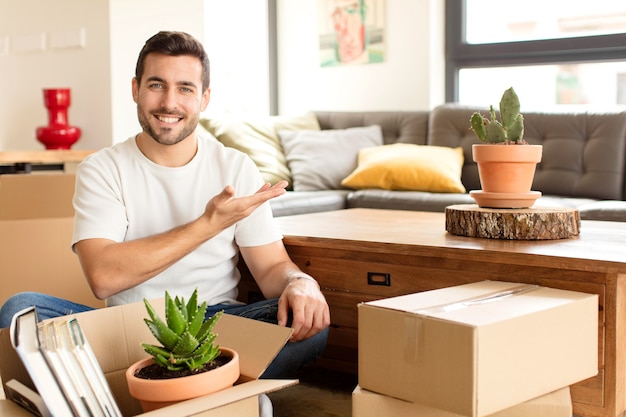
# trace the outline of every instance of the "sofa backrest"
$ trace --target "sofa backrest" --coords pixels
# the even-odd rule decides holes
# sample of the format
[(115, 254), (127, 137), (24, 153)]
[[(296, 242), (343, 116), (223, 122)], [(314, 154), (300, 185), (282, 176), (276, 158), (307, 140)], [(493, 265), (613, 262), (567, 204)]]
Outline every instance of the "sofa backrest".
[[(621, 107), (607, 112), (595, 111), (522, 112), (524, 117), (525, 132), (524, 137), (530, 144), (543, 144), (543, 158), (537, 169), (532, 189), (550, 195), (622, 200), (626, 194), (626, 110)], [(462, 175), (462, 182), (468, 190), (480, 189), (477, 166), (472, 159), (471, 145), (479, 142), (469, 128), (469, 121), (472, 113), (477, 110), (488, 117), (488, 109), (479, 109), (453, 104), (446, 104), (433, 109), (429, 122), (427, 144), (439, 146), (463, 147), (465, 160)]]
[(315, 111), (320, 126), (322, 130), (335, 129), (344, 129), (354, 127), (359, 127), (373, 125), (378, 125), (382, 128), (384, 144), (401, 143), (410, 143), (422, 145), (426, 144), (428, 132), (429, 115), (430, 111), (381, 111), (359, 112)]

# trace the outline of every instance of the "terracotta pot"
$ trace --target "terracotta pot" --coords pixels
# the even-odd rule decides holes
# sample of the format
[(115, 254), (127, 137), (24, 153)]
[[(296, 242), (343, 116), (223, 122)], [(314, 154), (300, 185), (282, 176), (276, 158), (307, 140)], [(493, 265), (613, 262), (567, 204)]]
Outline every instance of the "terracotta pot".
[(144, 412), (161, 408), (182, 401), (216, 392), (232, 386), (240, 376), (239, 357), (236, 351), (228, 348), (220, 347), (221, 354), (231, 356), (231, 361), (213, 370), (190, 376), (168, 379), (144, 379), (135, 377), (135, 371), (154, 363), (151, 357), (140, 360), (129, 367), (126, 371), (126, 378), (130, 394), (139, 401)]
[(542, 193), (531, 190), (537, 163), (541, 162), (542, 152), (542, 145), (507, 145), (485, 144), (474, 144), (472, 148), (474, 161), (478, 164), (479, 176), (482, 190), (478, 192), (469, 192), (481, 207), (515, 208), (530, 207)]

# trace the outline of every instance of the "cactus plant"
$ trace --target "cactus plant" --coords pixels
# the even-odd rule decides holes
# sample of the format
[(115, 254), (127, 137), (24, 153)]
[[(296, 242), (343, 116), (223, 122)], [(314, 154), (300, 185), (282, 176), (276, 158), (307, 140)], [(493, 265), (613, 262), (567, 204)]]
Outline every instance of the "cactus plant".
[(470, 120), (470, 128), (482, 142), (491, 143), (503, 143), (528, 144), (523, 138), (524, 130), (524, 121), (523, 116), (520, 112), (520, 107), (519, 98), (512, 87), (504, 92), (500, 102), (500, 110), (501, 121), (497, 120), (494, 108), (490, 105), (490, 119), (484, 117), (478, 112), (473, 113)]
[(165, 295), (165, 307), (166, 321), (161, 320), (148, 300), (144, 299), (144, 304), (151, 319), (145, 318), (145, 322), (161, 346), (145, 343), (141, 343), (144, 350), (153, 357), (155, 363), (172, 371), (187, 369), (192, 372), (201, 369), (205, 364), (209, 363), (220, 355), (219, 346), (213, 344), (217, 334), (212, 332), (213, 328), (223, 312), (218, 312), (208, 319), (204, 317), (207, 306), (206, 300), (198, 307), (198, 292), (197, 287), (186, 305), (184, 298), (177, 297), (172, 299), (166, 290)]

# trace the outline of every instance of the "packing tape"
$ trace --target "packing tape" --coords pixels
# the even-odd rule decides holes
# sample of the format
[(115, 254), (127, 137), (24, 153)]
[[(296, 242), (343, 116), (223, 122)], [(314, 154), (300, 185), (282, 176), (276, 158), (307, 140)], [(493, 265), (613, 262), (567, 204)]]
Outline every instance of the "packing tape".
[(411, 310), (412, 313), (423, 315), (431, 315), (443, 312), (447, 312), (454, 311), (488, 303), (499, 301), (508, 298), (508, 297), (520, 295), (539, 289), (540, 285), (523, 284), (507, 290), (500, 291), (469, 298), (451, 303), (428, 307), (429, 308), (421, 309)]
[(415, 314), (406, 314), (404, 318), (404, 359), (406, 363), (417, 363), (421, 360), (419, 352), (423, 352), (422, 345), (425, 339), (423, 336), (423, 316), (431, 316), (438, 313), (445, 312), (454, 311), (488, 303), (499, 301), (510, 297), (524, 294), (542, 288), (538, 285), (524, 284), (508, 289), (465, 299), (451, 303), (434, 306), (423, 309), (409, 310), (409, 312)]

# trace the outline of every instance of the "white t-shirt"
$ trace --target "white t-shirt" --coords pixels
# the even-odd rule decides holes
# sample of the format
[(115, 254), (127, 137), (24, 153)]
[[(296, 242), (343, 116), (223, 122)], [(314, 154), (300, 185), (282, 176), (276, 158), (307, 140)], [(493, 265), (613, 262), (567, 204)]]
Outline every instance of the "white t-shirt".
[[(157, 234), (194, 220), (201, 216), (208, 201), (223, 190), (226, 185), (232, 185), (237, 196), (251, 195), (261, 187), (263, 181), (257, 168), (248, 156), (234, 149), (226, 147), (213, 138), (199, 137), (197, 154), (187, 165), (173, 168), (157, 165), (144, 156), (137, 146), (134, 137), (108, 148), (103, 149), (87, 157), (78, 167), (74, 202), (75, 214), (72, 247), (78, 241), (91, 238), (103, 238), (118, 242), (132, 240)], [(172, 296), (189, 297), (196, 287), (199, 291), (199, 299), (207, 301), (209, 305), (225, 302), (236, 303), (239, 272), (236, 267), (238, 260), (238, 246), (260, 246), (280, 240), (282, 236), (275, 224), (269, 203), (264, 203), (249, 216), (206, 242), (194, 251), (154, 277), (135, 287), (110, 297), (105, 302), (110, 306), (163, 297), (166, 289)]]

